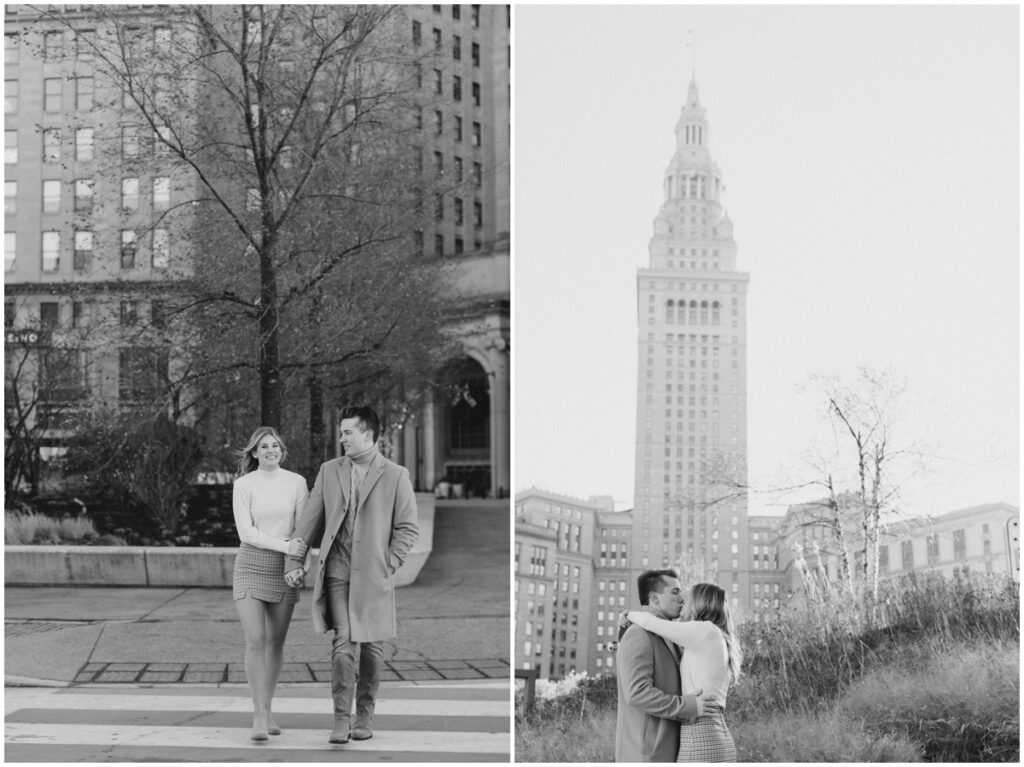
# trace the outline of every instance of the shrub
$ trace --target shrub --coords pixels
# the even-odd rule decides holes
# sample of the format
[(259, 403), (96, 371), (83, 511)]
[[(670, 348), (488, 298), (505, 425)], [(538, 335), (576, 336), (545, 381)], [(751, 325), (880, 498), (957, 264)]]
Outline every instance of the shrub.
[(881, 668), (854, 684), (839, 708), (847, 718), (860, 720), (876, 732), (905, 734), (921, 745), (928, 761), (1019, 761), (1020, 701), (1019, 644), (1001, 642), (978, 646), (962, 645), (935, 657), (919, 668)]
[(54, 518), (30, 511), (18, 513), (7, 511), (5, 515), (5, 544), (12, 545), (36, 544), (37, 545), (71, 543), (78, 544), (98, 541), (98, 536), (91, 520), (82, 517), (72, 518)]

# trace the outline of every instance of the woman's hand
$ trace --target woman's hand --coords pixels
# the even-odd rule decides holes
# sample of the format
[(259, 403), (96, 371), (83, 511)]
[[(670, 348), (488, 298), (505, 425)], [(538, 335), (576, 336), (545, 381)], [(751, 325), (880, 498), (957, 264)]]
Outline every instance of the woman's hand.
[(624, 629), (631, 625), (631, 622), (628, 618), (628, 610), (624, 610), (620, 613), (618, 625), (620, 629)]
[(303, 558), (308, 550), (308, 545), (301, 539), (292, 539), (289, 541), (288, 556), (292, 557)]

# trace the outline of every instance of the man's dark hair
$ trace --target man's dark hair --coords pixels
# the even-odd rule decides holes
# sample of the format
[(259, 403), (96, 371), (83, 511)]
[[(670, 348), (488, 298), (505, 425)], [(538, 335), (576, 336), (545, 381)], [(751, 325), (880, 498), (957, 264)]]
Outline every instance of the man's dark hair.
[(637, 581), (640, 603), (644, 606), (649, 605), (649, 594), (652, 592), (660, 592), (663, 582), (663, 577), (674, 578), (678, 578), (678, 573), (672, 569), (663, 569), (661, 570), (649, 570), (643, 573), (639, 576)]
[(368, 430), (372, 431), (374, 444), (376, 443), (380, 435), (380, 425), (379, 418), (374, 409), (369, 406), (348, 406), (341, 410), (339, 421), (347, 419), (358, 418), (361, 422), (363, 431)]

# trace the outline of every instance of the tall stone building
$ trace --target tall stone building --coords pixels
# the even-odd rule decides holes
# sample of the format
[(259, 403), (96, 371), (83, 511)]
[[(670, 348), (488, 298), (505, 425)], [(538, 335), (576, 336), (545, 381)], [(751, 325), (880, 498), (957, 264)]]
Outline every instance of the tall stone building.
[[(5, 320), (8, 391), (30, 389), (45, 381), (48, 398), (29, 418), (42, 420), (83, 407), (88, 399), (120, 410), (155, 398), (186, 362), (165, 323), (165, 302), (192, 274), (205, 245), (165, 221), (196, 196), (199, 186), (162, 147), (152, 128), (123, 119), (123, 104), (98, 74), (90, 42), (103, 35), (103, 14), (121, 13), (133, 19), (128, 29), (156, 51), (170, 49), (178, 38), (174, 14), (150, 5), (121, 5), (116, 11), (83, 5), (46, 6), (47, 17), (32, 6), (5, 5)], [(424, 185), (435, 189), (425, 225), (409, 239), (423, 258), (443, 262), (459, 299), (446, 324), (462, 349), (447, 363), (459, 397), (445, 390), (418, 402), (394, 445), (396, 459), (409, 467), (418, 489), (429, 490), (442, 478), (475, 494), (505, 494), (510, 486), (509, 338), (510, 18), (508, 6), (466, 5), (401, 6), (391, 18), (405, 46), (424, 61), (411, 143), (420, 150)], [(62, 431), (47, 429), (45, 452), (61, 451)], [(115, 158), (122, 170), (112, 174), (104, 158)]]
[(687, 581), (706, 578), (724, 587), (735, 609), (749, 608), (749, 534), (746, 497), (732, 489), (746, 485), (746, 297), (749, 275), (738, 270), (732, 223), (722, 205), (723, 177), (709, 150), (709, 125), (693, 79), (676, 126), (676, 150), (663, 177), (663, 203), (654, 221), (654, 234), (649, 245), (649, 267), (638, 270), (638, 383), (632, 576), (648, 568), (679, 567)]

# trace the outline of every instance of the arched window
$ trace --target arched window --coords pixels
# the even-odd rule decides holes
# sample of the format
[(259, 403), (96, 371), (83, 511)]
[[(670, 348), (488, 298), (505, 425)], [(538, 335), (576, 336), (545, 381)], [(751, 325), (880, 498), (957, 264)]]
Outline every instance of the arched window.
[(720, 325), (720, 305), (718, 301), (714, 301), (712, 305), (712, 325)]
[(674, 322), (674, 301), (671, 299), (669, 299), (666, 304), (666, 312), (665, 321), (670, 324)]
[(700, 324), (705, 325), (708, 323), (708, 301), (702, 301), (700, 305)]
[(697, 324), (697, 301), (691, 301), (689, 307), (689, 324)]

